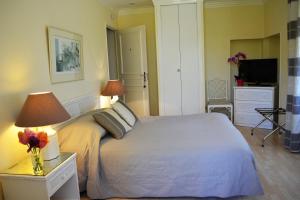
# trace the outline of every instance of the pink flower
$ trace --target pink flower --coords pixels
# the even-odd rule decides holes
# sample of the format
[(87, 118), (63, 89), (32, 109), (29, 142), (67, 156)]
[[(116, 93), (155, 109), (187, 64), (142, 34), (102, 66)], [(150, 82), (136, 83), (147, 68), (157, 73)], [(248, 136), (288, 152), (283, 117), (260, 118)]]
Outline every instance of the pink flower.
[(36, 134), (31, 130), (27, 128), (25, 129), (24, 130), (24, 134), (29, 138), (31, 136)]
[(29, 141), (29, 137), (23, 132), (18, 132), (18, 134), (19, 142), (24, 145), (27, 145)]
[(228, 62), (230, 63), (237, 64), (238, 60), (237, 57), (233, 56), (233, 57), (228, 58)]

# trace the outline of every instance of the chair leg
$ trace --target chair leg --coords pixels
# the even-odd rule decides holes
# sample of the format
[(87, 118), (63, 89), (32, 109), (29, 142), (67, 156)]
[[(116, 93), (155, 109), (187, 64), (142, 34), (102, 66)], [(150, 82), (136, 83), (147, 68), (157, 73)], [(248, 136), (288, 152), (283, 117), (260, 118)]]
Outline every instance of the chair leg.
[(212, 113), (211, 112), (212, 107), (208, 106), (208, 113)]
[(230, 113), (230, 118), (233, 124), (233, 107), (231, 106), (229, 107)]
[(225, 107), (226, 109), (230, 114), (230, 119), (233, 123), (233, 110), (232, 106), (227, 106), (229, 107)]

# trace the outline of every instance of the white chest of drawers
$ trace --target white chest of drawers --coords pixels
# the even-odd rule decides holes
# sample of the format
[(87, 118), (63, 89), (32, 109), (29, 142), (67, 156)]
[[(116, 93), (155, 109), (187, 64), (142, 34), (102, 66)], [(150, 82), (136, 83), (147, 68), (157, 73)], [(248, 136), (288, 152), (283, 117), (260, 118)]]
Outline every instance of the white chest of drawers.
[[(234, 87), (234, 124), (241, 126), (254, 127), (264, 118), (253, 109), (257, 108), (273, 108), (274, 106), (275, 87)], [(267, 121), (260, 125), (260, 128), (273, 129), (273, 124)]]

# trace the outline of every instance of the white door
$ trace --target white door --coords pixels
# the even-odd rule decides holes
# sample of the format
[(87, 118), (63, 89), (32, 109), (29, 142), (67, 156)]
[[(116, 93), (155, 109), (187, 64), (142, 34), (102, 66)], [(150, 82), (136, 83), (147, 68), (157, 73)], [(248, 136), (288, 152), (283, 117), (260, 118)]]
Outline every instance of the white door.
[(181, 94), (181, 84), (180, 49), (180, 42), (178, 15), (178, 5), (172, 5), (170, 6), (161, 6), (161, 13), (160, 17), (161, 23), (161, 53), (160, 57), (159, 78), (159, 86), (160, 84), (159, 92), (159, 96), (160, 100), (159, 104), (160, 108), (160, 115), (182, 115)]
[(201, 101), (200, 103), (201, 98), (200, 77), (199, 58), (198, 31), (197, 12), (197, 8), (196, 4), (180, 4), (179, 7), (179, 14), (180, 36), (180, 45), (181, 65), (182, 97), (182, 114), (184, 115), (200, 113), (201, 111)]
[(126, 92), (124, 96), (124, 100), (134, 111), (139, 117), (145, 116), (149, 116), (149, 103), (148, 80), (147, 58), (146, 39), (146, 30), (145, 26), (140, 26), (126, 29), (119, 31), (120, 54), (121, 66), (121, 78), (126, 89)]

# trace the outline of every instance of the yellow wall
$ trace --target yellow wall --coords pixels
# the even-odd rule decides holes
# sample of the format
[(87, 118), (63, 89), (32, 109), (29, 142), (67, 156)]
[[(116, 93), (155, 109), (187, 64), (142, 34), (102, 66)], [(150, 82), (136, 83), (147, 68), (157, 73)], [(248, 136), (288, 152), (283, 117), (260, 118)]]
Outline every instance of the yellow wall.
[[(231, 40), (252, 39), (262, 38), (264, 35), (264, 14), (264, 9), (263, 5), (255, 5), (251, 6), (238, 6), (230, 7), (208, 8), (205, 9), (205, 48), (206, 80), (217, 78), (229, 81), (232, 77), (230, 75), (230, 64), (227, 63), (227, 59), (231, 54)], [(254, 53), (257, 47), (251, 43), (246, 43), (245, 50), (250, 48), (249, 54)], [(239, 46), (238, 43), (235, 44)]]
[(280, 36), (281, 35), (277, 34), (266, 38), (264, 38), (263, 43), (263, 58), (277, 58), (280, 64)]
[[(0, 140), (0, 170), (8, 167), (17, 162), (26, 155), (25, 148), (17, 142), (17, 136), (16, 131), (13, 127), (16, 117), (28, 93), (39, 91), (53, 91), (60, 101), (63, 102), (88, 93), (98, 94), (101, 84), (107, 79), (107, 62), (106, 23), (115, 26), (115, 24), (111, 19), (111, 12), (107, 9), (101, 6), (98, 0), (28, 0), (24, 1), (12, 0), (0, 0), (0, 25), (1, 29), (0, 38)], [(77, 81), (57, 84), (51, 84), (49, 74), (49, 64), (46, 29), (47, 26), (53, 26), (68, 30), (83, 35), (83, 52), (85, 72), (85, 79), (81, 81)]]
[(246, 54), (247, 55), (247, 59), (261, 59), (263, 54), (263, 43), (262, 39), (248, 39), (244, 40), (233, 40), (231, 41), (230, 50), (232, 56), (238, 52), (242, 52)]
[(287, 1), (279, 0), (268, 0), (265, 4), (264, 11), (265, 13), (264, 17), (265, 29), (265, 36), (268, 37), (276, 34), (280, 34), (280, 75), (279, 80), (280, 78), (279, 102), (279, 106), (286, 108), (287, 83), (288, 85), (288, 52), (287, 29), (288, 7)]
[[(279, 60), (279, 66), (280, 70), (279, 77), (280, 82), (279, 99), (279, 104), (282, 108), (286, 106), (287, 83), (287, 54), (288, 50), (287, 35), (287, 5), (286, 1), (278, 0), (267, 0), (265, 5), (249, 6), (225, 7), (219, 8), (205, 8), (205, 35), (206, 71), (206, 79), (219, 78), (227, 80), (231, 79), (229, 67), (226, 61), (229, 55), (230, 49), (235, 48), (236, 47), (230, 47), (230, 40), (245, 39), (262, 39), (263, 43), (262, 44), (262, 57), (275, 57), (279, 49), (280, 53), (280, 56), (277, 55)], [(248, 44), (243, 48), (249, 49), (248, 56), (250, 58), (252, 57), (251, 48)], [(270, 37), (279, 34), (280, 41), (278, 44), (278, 38)], [(242, 52), (243, 47), (240, 48)], [(261, 52), (256, 52), (260, 54)]]
[[(287, 52), (286, 25), (287, 5), (285, 1), (277, 0), (270, 0), (264, 5), (255, 5), (227, 7), (209, 8), (205, 8), (204, 12), (205, 32), (205, 54), (206, 80), (218, 78), (230, 81), (232, 79), (230, 66), (227, 62), (227, 58), (235, 51), (245, 51), (249, 58), (262, 58), (268, 49), (263, 47), (267, 42), (263, 39), (280, 32), (280, 89), (280, 105), (285, 107), (286, 92), (287, 84)], [(148, 62), (150, 81), (150, 100), (151, 114), (158, 114), (157, 83), (156, 63), (155, 44), (155, 38), (154, 13), (145, 13), (139, 12), (137, 8), (133, 13), (128, 12), (126, 15), (119, 16), (118, 21), (119, 28), (125, 28), (145, 24), (147, 28)], [(233, 47), (231, 47), (231, 41), (240, 41), (244, 41), (242, 46), (235, 42)]]
[(149, 90), (150, 112), (151, 115), (158, 115), (158, 86), (157, 75), (156, 54), (155, 23), (154, 12), (154, 8), (142, 8), (140, 9), (131, 9), (121, 10), (120, 14), (118, 18), (118, 29), (123, 29), (136, 26), (142, 25), (146, 25), (147, 54), (148, 62), (149, 84)]

